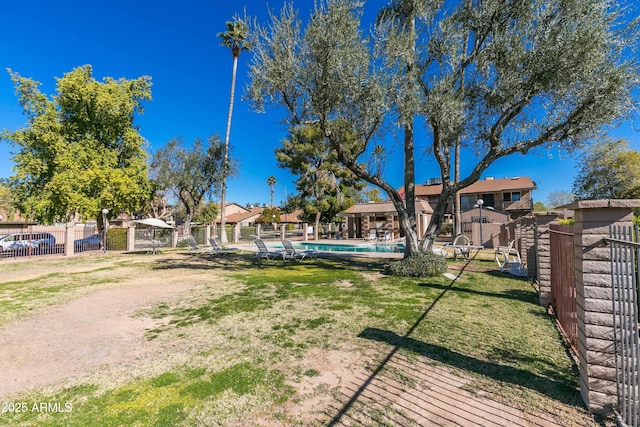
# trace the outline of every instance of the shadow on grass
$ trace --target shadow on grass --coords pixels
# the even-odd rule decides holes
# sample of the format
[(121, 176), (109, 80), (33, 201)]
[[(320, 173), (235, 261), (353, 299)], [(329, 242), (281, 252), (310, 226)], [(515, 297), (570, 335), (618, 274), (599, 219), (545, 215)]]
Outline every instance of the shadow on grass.
[[(511, 289), (503, 293), (499, 293), (487, 292), (464, 288), (457, 287), (453, 290), (458, 293), (464, 293), (483, 296), (513, 300), (515, 300), (527, 303), (537, 304), (537, 295), (534, 290), (528, 291)], [(429, 283), (420, 283), (419, 286), (427, 288), (445, 290), (451, 289), (450, 285), (446, 286)]]
[(193, 255), (185, 253), (183, 258), (175, 258), (175, 252), (171, 258), (165, 257), (158, 257), (152, 268), (158, 270), (184, 269), (215, 270), (230, 272), (268, 268), (275, 268), (282, 269), (297, 268), (302, 265), (311, 265), (315, 268), (330, 270), (338, 270), (349, 269), (362, 272), (382, 271), (386, 261), (379, 259), (337, 257), (310, 259), (306, 258), (302, 261), (285, 261), (280, 258), (273, 260), (258, 260), (253, 253), (231, 254), (223, 256)]
[[(480, 360), (448, 349), (444, 347), (426, 343), (404, 336), (400, 336), (392, 332), (374, 328), (366, 328), (358, 337), (386, 343), (397, 349), (401, 348), (457, 368), (483, 375), (498, 381), (505, 382), (531, 389), (566, 404), (574, 405), (579, 402), (576, 398), (574, 388), (565, 381), (555, 370), (549, 369), (544, 372), (544, 376), (538, 375), (526, 370), (510, 366)], [(516, 354), (499, 349), (493, 349), (493, 353), (501, 360), (520, 362), (533, 362), (532, 358), (523, 358)]]
[[(577, 406), (582, 405), (579, 397), (572, 385), (567, 383), (565, 378), (552, 369), (545, 370), (543, 376), (522, 369), (481, 360), (453, 351), (444, 347), (426, 343), (409, 337), (423, 321), (440, 300), (449, 292), (466, 292), (500, 298), (505, 298), (535, 303), (535, 294), (531, 292), (519, 291), (503, 294), (490, 293), (459, 288), (454, 286), (457, 280), (473, 260), (473, 258), (459, 269), (457, 277), (446, 286), (434, 284), (420, 284), (442, 291), (403, 336), (390, 331), (374, 328), (365, 328), (358, 337), (386, 343), (392, 346), (392, 349), (339, 410), (327, 425), (332, 426), (339, 425), (343, 418), (349, 418), (348, 412), (368, 388), (372, 387), (373, 382), (401, 349), (410, 351), (415, 353), (454, 367), (486, 376), (498, 381), (510, 383), (534, 390), (558, 401), (570, 405)], [(506, 360), (528, 362), (516, 354), (503, 354)]]

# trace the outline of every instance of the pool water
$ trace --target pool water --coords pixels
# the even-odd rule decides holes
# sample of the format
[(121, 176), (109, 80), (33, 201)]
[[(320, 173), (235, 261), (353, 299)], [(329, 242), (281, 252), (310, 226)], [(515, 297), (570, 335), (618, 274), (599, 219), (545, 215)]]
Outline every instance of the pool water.
[(297, 242), (293, 244), (295, 248), (303, 250), (313, 250), (325, 252), (346, 252), (369, 253), (404, 253), (404, 244), (377, 243), (353, 245), (349, 244), (316, 243), (314, 242)]

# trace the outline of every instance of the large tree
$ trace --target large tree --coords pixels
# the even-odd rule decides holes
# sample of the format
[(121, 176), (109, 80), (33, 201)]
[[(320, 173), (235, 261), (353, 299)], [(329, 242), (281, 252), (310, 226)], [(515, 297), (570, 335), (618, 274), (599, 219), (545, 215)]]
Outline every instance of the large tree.
[(282, 142), (282, 146), (275, 151), (279, 167), (288, 168), (293, 174), (298, 176), (295, 183), (298, 194), (298, 207), (303, 209), (307, 218), (312, 217), (315, 224), (313, 237), (317, 240), (321, 221), (332, 222), (338, 213), (352, 206), (355, 202), (353, 198), (348, 196), (347, 188), (353, 188), (358, 192), (364, 187), (350, 170), (341, 165), (336, 159), (334, 151), (326, 147), (322, 142), (325, 137), (320, 127), (316, 125), (307, 125), (294, 128), (290, 134), (290, 138)]
[[(182, 138), (174, 138), (154, 153), (151, 165), (151, 176), (159, 188), (170, 190), (177, 199), (185, 215), (185, 233), (190, 234), (192, 220), (199, 210), (204, 208), (206, 200), (220, 191), (224, 173), (225, 151), (224, 144), (218, 135), (214, 135), (204, 141), (198, 137), (191, 145), (186, 145)], [(234, 169), (233, 165), (228, 165), (226, 174), (233, 174)]]
[(13, 190), (10, 185), (8, 181), (4, 179), (0, 179), (0, 213), (4, 213), (4, 217), (0, 219), (6, 221), (11, 221), (15, 220), (15, 215), (17, 212), (17, 199)]
[(229, 145), (232, 115), (234, 101), (238, 59), (242, 51), (250, 49), (250, 44), (248, 40), (248, 25), (239, 17), (235, 16), (233, 21), (226, 22), (227, 31), (217, 34), (222, 39), (220, 44), (230, 49), (233, 59), (232, 75), (231, 84), (230, 97), (224, 145), (225, 151), (224, 157), (225, 161), (223, 168), (221, 192), (221, 228), (223, 231), (221, 235), (221, 243), (227, 243), (226, 226), (226, 217), (225, 212), (226, 198), (227, 178), (229, 155)]
[(571, 203), (575, 200), (575, 195), (566, 191), (562, 190), (557, 190), (559, 191), (554, 191), (549, 193), (547, 198), (549, 202), (550, 207), (554, 208)]
[(588, 148), (583, 154), (578, 173), (573, 184), (573, 191), (578, 199), (640, 199), (640, 152), (631, 149), (625, 141), (608, 141), (596, 144)]
[(145, 142), (134, 123), (135, 115), (143, 112), (142, 102), (151, 99), (151, 85), (149, 76), (131, 80), (106, 77), (101, 82), (94, 79), (90, 64), (77, 68), (57, 79), (56, 94), (50, 98), (39, 90), (40, 83), (9, 70), (19, 101), (27, 117), (26, 127), (15, 131), (3, 131), (2, 138), (19, 149), (13, 157), (15, 174), (10, 179), (17, 196), (19, 209), (25, 216), (42, 222), (67, 221), (78, 215), (83, 219), (95, 218), (101, 223), (102, 209), (107, 208), (111, 217), (123, 212), (134, 212), (142, 208), (153, 195), (147, 176), (147, 155), (144, 149)]
[[(398, 68), (405, 70), (407, 63), (393, 58), (410, 57), (411, 40), (402, 41), (407, 32), (389, 32), (389, 26), (379, 25), (369, 37), (361, 30), (359, 5), (347, 0), (328, 0), (318, 5), (306, 27), (291, 5), (285, 5), (279, 16), (273, 15), (268, 26), (255, 28), (249, 95), (258, 111), (269, 106), (286, 107), (288, 126), (315, 123), (324, 134), (323, 144), (333, 150), (338, 161), (360, 178), (383, 189), (396, 207), (401, 229), (406, 238), (406, 257), (415, 254), (419, 247), (419, 240), (401, 194), (382, 176), (367, 168), (367, 160), (382, 141), (389, 124), (399, 123), (392, 104), (405, 102), (411, 105), (398, 107), (399, 112), (416, 109), (428, 132), (428, 149), (436, 160), (443, 183), (443, 189), (420, 248), (429, 249), (443, 220), (447, 206), (456, 192), (474, 183), (495, 160), (514, 153), (526, 154), (537, 147), (560, 145), (570, 149), (598, 133), (604, 125), (628, 113), (632, 104), (632, 93), (638, 82), (636, 47), (637, 29), (623, 25), (627, 10), (614, 1), (572, 0), (557, 2), (546, 0), (522, 1), (497, 0), (442, 2), (430, 2), (429, 25), (418, 26), (416, 69), (419, 90), (404, 97), (396, 96)], [(456, 181), (451, 170), (456, 141), (475, 152), (477, 161), (466, 175)], [(389, 43), (389, 34), (398, 42)]]

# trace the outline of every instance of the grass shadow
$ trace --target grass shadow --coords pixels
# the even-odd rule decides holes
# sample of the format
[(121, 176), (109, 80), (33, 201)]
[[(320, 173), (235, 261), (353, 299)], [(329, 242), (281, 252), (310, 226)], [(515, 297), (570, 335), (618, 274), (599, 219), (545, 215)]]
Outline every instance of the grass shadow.
[(345, 268), (361, 272), (381, 272), (386, 261), (366, 258), (336, 257), (309, 259), (298, 261), (285, 261), (280, 258), (273, 260), (258, 260), (253, 253), (229, 254), (224, 256), (192, 255), (184, 253), (184, 258), (175, 258), (175, 253), (170, 257), (158, 257), (151, 267), (156, 270), (187, 269), (214, 270), (233, 272), (252, 269), (269, 268), (287, 269), (307, 265), (312, 265), (316, 268), (339, 271)]
[[(386, 343), (396, 348), (400, 348), (460, 369), (489, 377), (495, 380), (512, 384), (531, 389), (560, 402), (571, 405), (580, 404), (572, 385), (563, 382), (563, 378), (553, 369), (544, 370), (543, 375), (538, 375), (529, 371), (506, 365), (477, 359), (448, 349), (444, 347), (423, 342), (409, 337), (397, 335), (393, 332), (374, 328), (366, 328), (358, 336), (363, 338)], [(493, 348), (493, 352), (501, 360), (517, 362), (533, 362), (512, 352), (508, 352)]]
[[(410, 337), (438, 303), (449, 292), (465, 292), (484, 296), (514, 300), (535, 304), (537, 296), (534, 291), (523, 291), (515, 290), (504, 293), (493, 293), (467, 289), (455, 286), (457, 280), (472, 262), (473, 258), (466, 261), (457, 272), (457, 276), (447, 285), (421, 283), (420, 286), (441, 290), (440, 294), (436, 297), (404, 335), (399, 335), (391, 331), (375, 328), (365, 328), (358, 337), (388, 344), (392, 349), (338, 411), (327, 425), (331, 426), (340, 425), (342, 418), (349, 418), (349, 411), (400, 350), (406, 350), (456, 368), (488, 377), (497, 381), (509, 383), (533, 390), (565, 404), (576, 406), (583, 406), (573, 384), (569, 384), (554, 368), (545, 369), (539, 374), (515, 367), (478, 359), (449, 349), (445, 347), (424, 342)], [(494, 353), (516, 364), (520, 362), (527, 364), (525, 358), (519, 360), (520, 355), (512, 353), (501, 354), (499, 349), (495, 349)]]
[[(457, 287), (453, 290), (458, 293), (464, 293), (468, 294), (513, 300), (515, 300), (527, 303), (537, 304), (537, 295), (534, 290), (527, 291), (511, 289), (503, 293), (497, 293), (480, 291), (461, 287)], [(445, 290), (451, 289), (449, 287), (437, 284), (427, 283), (421, 283), (417, 286), (434, 289)]]

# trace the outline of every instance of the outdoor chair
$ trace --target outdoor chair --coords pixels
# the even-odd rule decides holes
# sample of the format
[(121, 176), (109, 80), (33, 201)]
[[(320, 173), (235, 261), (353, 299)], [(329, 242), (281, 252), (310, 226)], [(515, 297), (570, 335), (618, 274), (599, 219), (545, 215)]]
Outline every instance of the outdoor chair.
[(211, 253), (211, 249), (209, 248), (199, 247), (194, 238), (190, 236), (186, 238), (189, 247), (188, 252), (191, 255), (209, 254)]
[(375, 229), (370, 229), (369, 231), (369, 235), (364, 237), (364, 240), (371, 241), (376, 241), (377, 239), (377, 230)]
[(466, 259), (469, 258), (470, 253), (471, 249), (471, 243), (469, 238), (463, 235), (458, 235), (454, 240), (451, 245), (453, 249), (454, 257), (455, 260), (457, 256), (461, 256)]
[(262, 239), (255, 237), (254, 236), (253, 240), (258, 250), (256, 253), (256, 258), (261, 259), (273, 260), (278, 257), (283, 256), (284, 250), (273, 250), (268, 248)]
[(231, 253), (235, 253), (238, 251), (242, 252), (244, 250), (240, 248), (224, 247), (219, 244), (215, 238), (209, 238), (209, 241), (211, 245), (211, 255), (219, 255), (221, 256), (226, 255)]
[(387, 242), (391, 241), (391, 233), (389, 230), (385, 230), (384, 235), (380, 236), (379, 236), (377, 240), (383, 242)]
[(495, 253), (495, 260), (499, 268), (499, 272), (505, 272), (522, 277), (528, 276), (528, 272), (524, 267), (519, 252), (515, 247), (515, 240), (512, 240), (508, 246), (497, 246)]
[(312, 258), (316, 258), (318, 253), (316, 250), (296, 250), (293, 244), (290, 240), (284, 240), (283, 243), (284, 247), (284, 251), (282, 254), (284, 260), (288, 260), (293, 259), (298, 261), (302, 261), (304, 259), (308, 256)]

